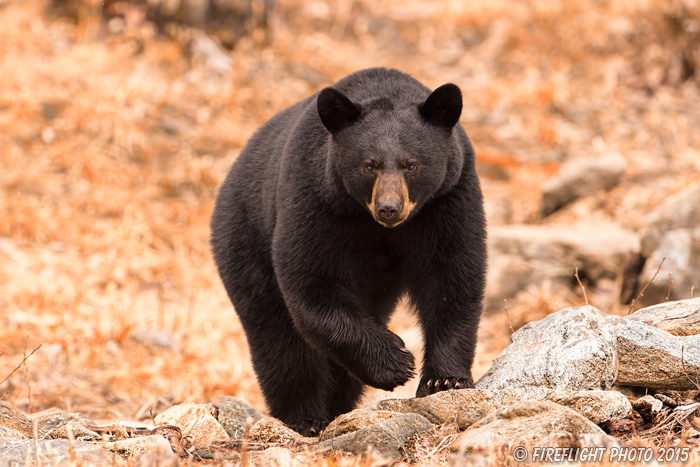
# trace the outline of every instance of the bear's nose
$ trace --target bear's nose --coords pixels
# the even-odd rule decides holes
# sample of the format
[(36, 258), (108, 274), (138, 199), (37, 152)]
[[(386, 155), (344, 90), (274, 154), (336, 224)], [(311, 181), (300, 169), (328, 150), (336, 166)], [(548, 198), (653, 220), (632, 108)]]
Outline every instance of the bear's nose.
[(383, 221), (391, 223), (397, 219), (401, 210), (400, 202), (396, 200), (392, 199), (386, 199), (378, 201), (377, 212), (379, 218)]

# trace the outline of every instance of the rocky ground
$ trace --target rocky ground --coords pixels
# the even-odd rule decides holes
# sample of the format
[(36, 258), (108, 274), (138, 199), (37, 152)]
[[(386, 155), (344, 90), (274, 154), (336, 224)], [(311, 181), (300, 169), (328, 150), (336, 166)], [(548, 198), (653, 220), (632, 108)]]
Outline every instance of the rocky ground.
[[(156, 430), (155, 418), (174, 406), (195, 402), (190, 418), (210, 420), (220, 446), (193, 440), (185, 426), (157, 430), (151, 449), (189, 458), (213, 456), (303, 456), (304, 462), (358, 463), (357, 456), (321, 457), (319, 445), (356, 453), (383, 433), (404, 433), (385, 457), (426, 465), (456, 461), (499, 465), (501, 451), (472, 459), (466, 446), (479, 446), (473, 437), (513, 418), (546, 419), (569, 397), (582, 390), (616, 391), (628, 397), (639, 415), (581, 420), (560, 426), (562, 433), (581, 428), (581, 436), (614, 435), (618, 442), (642, 442), (660, 446), (693, 445), (696, 397), (690, 384), (697, 364), (690, 322), (663, 318), (647, 308), (638, 324), (627, 314), (651, 305), (700, 296), (700, 207), (700, 73), (700, 9), (691, 2), (654, 0), (642, 3), (401, 1), (277, 1), (266, 27), (253, 23), (239, 36), (172, 23), (153, 25), (139, 7), (105, 21), (99, 2), (88, 0), (0, 0), (0, 371), (1, 414), (15, 420), (3, 446), (64, 452), (92, 451), (98, 438), (118, 463), (141, 448), (114, 448), (130, 433), (141, 436)], [(401, 68), (433, 87), (449, 81), (459, 84), (466, 96), (462, 122), (475, 146), (489, 223), (489, 281), (474, 371), (483, 386), (471, 394), (495, 412), (481, 412), (460, 426), (453, 418), (437, 418), (387, 399), (414, 395), (416, 380), (391, 394), (370, 390), (363, 403), (372, 408), (355, 430), (334, 428), (332, 439), (273, 441), (255, 433), (285, 431), (266, 418), (232, 436), (221, 419), (223, 397), (235, 396), (266, 412), (250, 363), (245, 338), (216, 274), (208, 244), (208, 224), (216, 189), (253, 130), (275, 113), (356, 69), (379, 65)], [(390, 324), (419, 358), (421, 342), (404, 305)], [(522, 364), (519, 355), (534, 338), (538, 354)], [(538, 399), (524, 411), (506, 397)], [(663, 368), (662, 374), (643, 372), (643, 368)]]
[(28, 415), (0, 401), (0, 461), (9, 466), (35, 460), (47, 464), (77, 460), (83, 464), (136, 465), (177, 465), (185, 461), (287, 466), (340, 462), (351, 454), (379, 466), (397, 462), (450, 465), (479, 465), (523, 461), (516, 448), (524, 448), (528, 456), (535, 456), (536, 448), (568, 448), (568, 460), (578, 461), (581, 453), (599, 449), (599, 460), (613, 461), (624, 448), (653, 454), (653, 458), (686, 464), (700, 461), (700, 298), (645, 308), (624, 318), (608, 315), (589, 305), (565, 309), (528, 324), (512, 335), (512, 343), (495, 360), (493, 365), (472, 389), (443, 391), (428, 397), (378, 400), (337, 418), (316, 438), (304, 438), (274, 418), (264, 416), (244, 400), (224, 395), (216, 404), (182, 403), (169, 408), (145, 423), (122, 420), (100, 425), (81, 414), (52, 409)]

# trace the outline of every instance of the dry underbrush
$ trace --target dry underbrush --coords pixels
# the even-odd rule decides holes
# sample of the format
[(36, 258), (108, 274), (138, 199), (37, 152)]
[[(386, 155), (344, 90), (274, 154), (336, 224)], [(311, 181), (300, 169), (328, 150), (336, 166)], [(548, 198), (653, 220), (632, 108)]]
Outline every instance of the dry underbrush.
[[(216, 190), (232, 161), (256, 127), (278, 111), (356, 69), (375, 65), (392, 66), (410, 72), (432, 87), (451, 80), (463, 87), (466, 105), (462, 120), (477, 150), (491, 224), (612, 220), (628, 228), (640, 228), (645, 214), (664, 197), (698, 179), (700, 108), (699, 8), (691, 2), (658, 0), (643, 2), (487, 2), (400, 2), (279, 0), (268, 30), (240, 39), (230, 52), (230, 72), (220, 73), (191, 48), (200, 31), (170, 24), (163, 34), (144, 21), (102, 24), (96, 2), (77, 0), (73, 16), (50, 8), (43, 0), (0, 0), (0, 381), (0, 397), (27, 412), (57, 406), (100, 419), (147, 417), (172, 403), (185, 400), (212, 401), (225, 394), (242, 397), (262, 409), (264, 405), (250, 365), (244, 335), (216, 275), (208, 248), (208, 223)], [(631, 163), (622, 185), (608, 193), (585, 198), (542, 221), (538, 220), (539, 186), (565, 159), (618, 152)], [(530, 291), (507, 306), (516, 326), (583, 299), (576, 288), (567, 296), (554, 296), (545, 289)], [(485, 318), (475, 373), (484, 373), (511, 333), (505, 312)], [(169, 349), (133, 337), (134, 330), (165, 330), (175, 340)], [(395, 319), (392, 328), (406, 333), (411, 320)], [(415, 381), (399, 392), (408, 395), (415, 389)], [(18, 368), (24, 357), (41, 344), (40, 348)]]

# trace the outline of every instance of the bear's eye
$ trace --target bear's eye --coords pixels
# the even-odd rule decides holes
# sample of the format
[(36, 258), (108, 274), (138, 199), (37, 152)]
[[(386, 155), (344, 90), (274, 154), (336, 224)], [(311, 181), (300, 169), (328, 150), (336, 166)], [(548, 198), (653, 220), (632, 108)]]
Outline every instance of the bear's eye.
[(370, 174), (374, 174), (375, 172), (375, 166), (371, 163), (367, 162), (369, 163), (365, 163), (364, 168), (365, 173)]
[(405, 171), (408, 172), (415, 172), (415, 171), (417, 167), (416, 163), (407, 163), (405, 167)]

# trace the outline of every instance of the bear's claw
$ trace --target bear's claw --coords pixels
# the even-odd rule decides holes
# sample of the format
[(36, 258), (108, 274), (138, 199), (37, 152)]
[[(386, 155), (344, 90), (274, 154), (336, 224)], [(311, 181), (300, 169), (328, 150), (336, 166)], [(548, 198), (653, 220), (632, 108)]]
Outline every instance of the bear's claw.
[(420, 384), (417, 390), (416, 397), (422, 397), (442, 391), (452, 389), (474, 388), (473, 381), (469, 378), (458, 378), (452, 377), (450, 378), (438, 378), (430, 379)]

